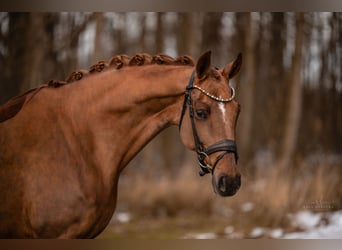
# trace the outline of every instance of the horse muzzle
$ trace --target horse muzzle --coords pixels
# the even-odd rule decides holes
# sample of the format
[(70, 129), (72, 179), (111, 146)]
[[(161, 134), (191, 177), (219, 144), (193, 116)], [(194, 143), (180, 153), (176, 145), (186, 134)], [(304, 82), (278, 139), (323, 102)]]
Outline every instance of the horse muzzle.
[[(235, 194), (239, 189), (241, 185), (241, 174), (237, 172), (236, 165), (238, 160), (238, 156), (237, 149), (235, 141), (226, 139), (216, 143), (212, 145), (202, 152), (198, 153), (198, 160), (200, 168), (200, 175), (202, 176), (208, 173), (212, 173), (212, 180), (214, 191), (218, 194), (222, 196), (231, 196)], [(209, 155), (214, 154), (214, 153), (218, 154), (213, 164), (210, 163), (210, 159)], [(215, 171), (217, 165), (221, 166)], [(204, 155), (206, 157), (201, 157)]]
[(241, 185), (241, 176), (238, 172), (235, 176), (230, 176), (226, 174), (221, 174), (216, 178), (214, 174), (212, 177), (212, 182), (215, 193), (219, 194), (221, 196), (233, 196), (239, 189)]

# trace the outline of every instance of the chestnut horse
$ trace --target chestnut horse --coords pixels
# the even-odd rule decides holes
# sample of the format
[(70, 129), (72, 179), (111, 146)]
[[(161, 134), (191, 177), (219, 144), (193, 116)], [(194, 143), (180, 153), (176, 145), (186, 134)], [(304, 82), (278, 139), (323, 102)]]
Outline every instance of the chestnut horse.
[(234, 99), (235, 93), (228, 81), (238, 73), (242, 62), (241, 55), (222, 69), (216, 69), (211, 66), (210, 51), (202, 55), (196, 63), (187, 55), (174, 59), (165, 55), (150, 56), (146, 54), (138, 54), (130, 58), (126, 56), (116, 56), (107, 62), (100, 62), (86, 71), (78, 71), (71, 74), (66, 81), (51, 81), (47, 84), (10, 100), (0, 108), (0, 238), (93, 238), (103, 231), (111, 219), (116, 205), (118, 180), (121, 172), (133, 157), (154, 137), (162, 130), (171, 125), (178, 125), (182, 142), (188, 148), (197, 152), (201, 175), (211, 172), (214, 191), (222, 196), (233, 196), (240, 187), (240, 175), (237, 170), (237, 151), (235, 141), (235, 129), (239, 111), (239, 105)]

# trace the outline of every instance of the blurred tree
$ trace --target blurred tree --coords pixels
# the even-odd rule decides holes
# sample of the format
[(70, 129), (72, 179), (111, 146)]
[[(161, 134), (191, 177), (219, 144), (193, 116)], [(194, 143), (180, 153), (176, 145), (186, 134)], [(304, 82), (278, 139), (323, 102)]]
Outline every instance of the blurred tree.
[(194, 28), (196, 24), (194, 24), (194, 13), (184, 12), (185, 13), (181, 12), (182, 13), (177, 13), (177, 17), (178, 21), (176, 24), (176, 30), (175, 30), (177, 37), (177, 53), (180, 55), (189, 54), (192, 50), (193, 52), (193, 47), (196, 38)]
[(289, 83), (290, 85), (290, 91), (289, 95), (287, 99), (286, 120), (285, 129), (282, 147), (282, 154), (280, 158), (280, 169), (293, 169), (294, 162), (293, 160), (295, 153), (297, 142), (299, 128), (302, 111), (302, 80), (301, 76), (302, 64), (302, 52), (304, 32), (303, 30), (304, 24), (304, 13), (296, 13), (296, 23), (295, 27), (296, 31), (294, 53), (292, 61), (291, 79)]
[(239, 131), (240, 135), (239, 142), (239, 148), (243, 155), (244, 163), (248, 162), (251, 158), (252, 154), (252, 148), (253, 142), (252, 133), (254, 114), (255, 78), (256, 80), (255, 61), (255, 30), (254, 21), (251, 13), (247, 13), (242, 17), (243, 19), (245, 28), (244, 41), (244, 72), (245, 70), (243, 87), (240, 90), (241, 105), (243, 106), (243, 111), (241, 114), (239, 125)]
[(25, 34), (27, 28), (26, 26), (28, 19), (28, 15), (23, 13), (19, 14), (11, 13), (4, 17), (2, 17), (2, 21), (8, 21), (8, 31), (1, 36), (3, 46), (5, 51), (2, 54), (2, 69), (0, 91), (1, 89), (0, 103), (4, 102), (11, 97), (18, 94), (20, 89), (20, 85), (22, 82), (23, 73), (22, 70), (22, 66), (24, 63), (21, 56), (25, 51), (25, 40), (21, 38), (23, 34)]
[(160, 12), (158, 12), (157, 15), (157, 19), (155, 35), (155, 47), (154, 45), (155, 51), (152, 53), (155, 54), (162, 53), (164, 50), (164, 32), (165, 34), (164, 27), (163, 17), (164, 19), (164, 13)]
[[(305, 81), (303, 108), (302, 120), (299, 134), (298, 147), (300, 148), (299, 155), (303, 157), (314, 154), (331, 153), (340, 154), (342, 146), (341, 141), (341, 130), (339, 129), (342, 125), (341, 92), (341, 62), (342, 58), (340, 52), (342, 44), (341, 29), (341, 15), (338, 13), (311, 13), (306, 15), (306, 25), (310, 30), (306, 44), (309, 44), (305, 47), (306, 57), (306, 63), (304, 71)], [(314, 73), (307, 70), (314, 64), (317, 70)]]
[(56, 75), (55, 65), (56, 59), (56, 53), (54, 49), (54, 28), (58, 20), (58, 14), (42, 13), (8, 13), (9, 22), (6, 40), (6, 63), (4, 67), (3, 95), (1, 95), (1, 102), (21, 92), (23, 92), (40, 84)]
[(24, 51), (26, 51), (22, 54), (23, 64), (18, 67), (23, 67), (23, 73), (21, 81), (21, 92), (25, 91), (51, 79), (57, 76), (55, 71), (56, 67), (56, 53), (54, 49), (54, 28), (58, 20), (58, 14), (42, 13), (29, 13), (24, 38), (25, 43)]
[(94, 47), (94, 51), (92, 57), (92, 63), (95, 63), (101, 60), (105, 60), (104, 50), (102, 47), (102, 41), (104, 29), (104, 26), (105, 18), (103, 13), (95, 13), (94, 16), (94, 20), (96, 27), (95, 26), (96, 32), (95, 30)]
[[(284, 53), (287, 40), (286, 39), (286, 30), (285, 13), (270, 13), (270, 22), (267, 26), (269, 27), (269, 43), (267, 51), (263, 51), (266, 53), (267, 66), (267, 70), (265, 70), (265, 76), (269, 80), (261, 82), (260, 86), (262, 93), (258, 92), (263, 100), (263, 106), (262, 119), (268, 120), (264, 127), (263, 134), (263, 139), (270, 149), (271, 148), (276, 146), (275, 142), (280, 138), (284, 132), (284, 126), (286, 117), (285, 117), (283, 112), (278, 111), (282, 110), (286, 104), (286, 96), (287, 90), (285, 82), (288, 77), (286, 74), (284, 63)], [(272, 149), (274, 154), (279, 153), (280, 147)], [(279, 124), (276, 126), (273, 124)]]
[[(342, 144), (340, 139), (342, 134), (341, 129), (342, 125), (340, 121), (342, 109), (338, 101), (339, 98), (338, 89), (339, 80), (341, 80), (341, 72), (337, 67), (338, 64), (341, 64), (341, 47), (342, 35), (340, 31), (341, 19), (338, 18), (339, 14), (337, 13), (332, 13), (329, 22), (331, 29), (328, 46), (328, 50), (327, 52), (329, 73), (328, 80), (330, 83), (327, 87), (326, 101), (326, 105), (325, 112), (327, 114), (324, 120), (325, 129), (324, 130), (326, 135), (324, 143), (325, 147), (329, 151), (338, 153), (339, 149), (342, 149)], [(328, 110), (331, 112), (326, 112)]]
[(114, 42), (115, 50), (114, 48), (113, 54), (126, 54), (127, 52), (127, 45), (125, 33), (125, 27), (127, 23), (126, 19), (127, 13), (116, 13), (114, 16), (112, 36), (112, 38)]
[[(73, 13), (61, 13), (59, 16), (59, 22), (56, 26), (55, 45), (55, 50), (57, 51), (58, 55), (59, 68), (62, 70), (62, 74), (61, 79), (64, 79), (70, 72), (79, 68), (81, 63), (79, 58), (78, 51), (80, 47), (80, 37), (85, 31), (91, 21), (95, 18), (95, 14)], [(58, 76), (56, 74), (55, 78)]]
[[(201, 46), (202, 48), (202, 52), (204, 52), (208, 50), (212, 50), (213, 52), (218, 51), (220, 50), (222, 41), (221, 35), (222, 23), (222, 19), (223, 13), (219, 12), (209, 12), (211, 13), (206, 13), (203, 15), (202, 32), (201, 37), (202, 35), (202, 42)], [(220, 55), (219, 54), (213, 53), (212, 56), (213, 61), (214, 65)]]

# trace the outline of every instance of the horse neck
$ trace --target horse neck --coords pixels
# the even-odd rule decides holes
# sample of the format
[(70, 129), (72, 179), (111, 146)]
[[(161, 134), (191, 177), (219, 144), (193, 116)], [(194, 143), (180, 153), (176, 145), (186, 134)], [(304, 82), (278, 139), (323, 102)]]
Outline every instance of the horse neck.
[(84, 82), (75, 83), (75, 88), (79, 93), (71, 96), (70, 106), (73, 111), (72, 116), (74, 127), (80, 133), (87, 135), (83, 140), (88, 140), (85, 144), (93, 149), (95, 161), (100, 163), (105, 168), (113, 170), (113, 163), (115, 172), (120, 172), (128, 163), (155, 135), (168, 126), (178, 124), (182, 107), (184, 92), (193, 68), (188, 66), (170, 66), (148, 65), (150, 66), (128, 67), (118, 70), (103, 72), (84, 80)]

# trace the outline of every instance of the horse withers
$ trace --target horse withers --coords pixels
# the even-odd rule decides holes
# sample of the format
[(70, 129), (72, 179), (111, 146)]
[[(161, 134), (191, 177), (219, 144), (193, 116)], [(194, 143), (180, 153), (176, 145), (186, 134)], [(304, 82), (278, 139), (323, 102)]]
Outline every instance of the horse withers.
[(118, 180), (121, 172), (131, 159), (154, 137), (162, 130), (171, 125), (178, 125), (182, 142), (188, 148), (197, 152), (200, 175), (211, 174), (214, 191), (222, 196), (230, 196), (236, 193), (241, 183), (237, 167), (238, 156), (235, 140), (235, 129), (239, 111), (239, 105), (235, 100), (235, 91), (228, 81), (239, 72), (242, 60), (240, 55), (222, 69), (211, 67), (210, 52), (202, 54), (196, 64), (190, 56), (182, 56), (175, 59), (165, 55), (152, 56), (145, 54), (137, 54), (131, 57), (124, 55), (112, 57), (108, 62), (101, 62), (87, 71), (83, 70), (74, 72), (64, 81), (53, 81), (18, 97), (12, 99), (0, 107), (0, 238), (93, 238), (103, 231), (111, 219), (116, 205)]

